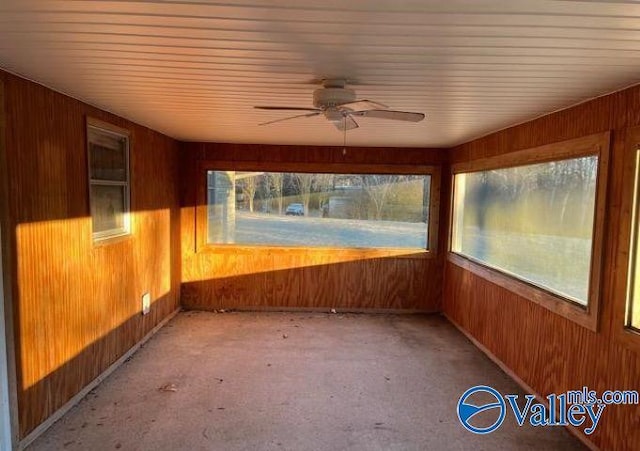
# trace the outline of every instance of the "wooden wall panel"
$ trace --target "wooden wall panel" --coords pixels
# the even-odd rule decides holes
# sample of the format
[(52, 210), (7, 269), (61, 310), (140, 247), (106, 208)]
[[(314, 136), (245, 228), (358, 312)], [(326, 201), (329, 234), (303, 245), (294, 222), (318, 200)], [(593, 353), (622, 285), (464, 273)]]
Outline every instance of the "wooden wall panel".
[[(15, 331), (20, 437), (26, 435), (128, 350), (156, 325), (179, 306), (180, 267), (178, 145), (174, 140), (23, 79), (0, 72), (5, 88), (9, 229), (7, 239), (13, 263), (13, 307)], [(89, 213), (85, 121), (88, 115), (131, 131), (131, 189), (132, 235), (116, 242), (97, 246), (92, 243)], [(141, 294), (151, 292), (153, 305), (150, 315), (141, 316)]]
[(374, 148), (349, 147), (345, 148), (341, 146), (335, 147), (309, 146), (270, 145), (198, 143), (183, 143), (182, 146), (187, 155), (185, 162), (187, 166), (191, 165), (194, 159), (204, 161), (267, 162), (279, 162), (309, 164), (311, 163), (324, 164), (369, 165), (378, 165), (382, 167), (390, 165), (437, 165), (447, 162), (447, 152), (442, 149), (372, 147)]
[[(640, 87), (633, 87), (521, 125), (504, 130), (453, 149), (450, 157), (453, 162), (465, 162), (611, 130), (612, 138), (604, 248), (603, 281), (599, 332), (590, 331), (453, 263), (446, 261), (443, 300), (443, 311), (453, 321), (477, 340), (538, 394), (558, 393), (587, 386), (598, 391), (609, 389), (640, 389), (640, 348), (628, 346), (616, 337), (623, 326), (614, 321), (616, 308), (622, 306), (615, 294), (625, 292), (618, 285), (624, 280), (618, 274), (626, 269), (618, 257), (627, 251), (618, 247), (623, 220), (629, 220), (629, 215), (624, 215), (621, 208), (625, 153), (631, 150), (625, 144), (627, 128), (640, 124)], [(602, 449), (640, 450), (640, 406), (608, 406), (605, 411), (596, 432), (586, 439)]]
[(438, 311), (441, 297), (442, 279), (442, 259), (439, 254), (435, 259), (409, 255), (344, 250), (334, 251), (323, 249), (271, 249), (256, 247), (217, 249), (198, 249), (196, 242), (196, 188), (203, 178), (198, 172), (201, 162), (212, 161), (237, 162), (239, 166), (250, 163), (295, 164), (356, 169), (360, 166), (383, 168), (396, 165), (441, 165), (446, 159), (445, 152), (437, 149), (416, 149), (348, 148), (345, 156), (342, 148), (187, 143), (183, 145), (184, 159), (182, 173), (183, 186), (182, 213), (182, 304), (187, 308), (201, 309), (268, 308), (314, 308)]

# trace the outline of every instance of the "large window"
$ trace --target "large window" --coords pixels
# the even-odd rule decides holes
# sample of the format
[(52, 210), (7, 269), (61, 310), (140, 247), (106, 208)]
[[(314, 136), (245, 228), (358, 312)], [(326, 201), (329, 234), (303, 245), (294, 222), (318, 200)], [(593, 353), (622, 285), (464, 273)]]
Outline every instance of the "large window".
[(207, 171), (207, 242), (211, 244), (238, 244), (317, 247), (378, 248), (427, 248), (430, 207), (431, 175), (346, 174), (220, 171)]
[(95, 241), (128, 234), (130, 230), (129, 219), (129, 139), (125, 131), (117, 131), (108, 125), (89, 120), (87, 128), (90, 191), (90, 207), (92, 222), (93, 237)]
[(583, 306), (587, 306), (590, 290), (598, 168), (598, 156), (586, 156), (557, 161), (475, 172), (455, 174), (452, 251)]
[(627, 327), (640, 331), (640, 252), (639, 243), (640, 239), (639, 234), (640, 181), (640, 149), (636, 151), (635, 168), (634, 191), (634, 202), (632, 220), (632, 227), (631, 246), (629, 264), (629, 275), (627, 303), (627, 309), (625, 321)]

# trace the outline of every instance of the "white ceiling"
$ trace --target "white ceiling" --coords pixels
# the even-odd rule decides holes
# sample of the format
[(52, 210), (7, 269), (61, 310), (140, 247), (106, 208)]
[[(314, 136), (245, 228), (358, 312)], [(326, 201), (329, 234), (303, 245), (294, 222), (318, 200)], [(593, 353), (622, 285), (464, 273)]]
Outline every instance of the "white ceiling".
[(342, 145), (343, 135), (322, 117), (302, 118), (264, 127), (256, 124), (285, 116), (289, 113), (254, 110), (253, 105), (311, 106), (313, 80), (337, 77), (355, 80), (358, 97), (379, 101), (395, 109), (427, 113), (427, 120), (417, 124), (359, 118), (361, 128), (347, 132), (348, 145), (415, 147), (451, 146), (640, 81), (640, 4), (629, 1), (553, 1), (297, 0), (73, 1), (0, 0), (0, 66), (77, 98), (183, 140), (260, 143)]

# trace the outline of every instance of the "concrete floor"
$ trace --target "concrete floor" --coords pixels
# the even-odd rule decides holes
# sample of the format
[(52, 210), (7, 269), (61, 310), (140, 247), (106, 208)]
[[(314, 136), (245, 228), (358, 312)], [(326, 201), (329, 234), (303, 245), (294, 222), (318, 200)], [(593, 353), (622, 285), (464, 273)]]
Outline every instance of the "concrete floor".
[(517, 427), (511, 415), (497, 431), (480, 437), (465, 430), (457, 421), (456, 404), (463, 391), (477, 384), (489, 384), (502, 393), (522, 393), (519, 387), (441, 316), (283, 313), (225, 313), (185, 312), (177, 316), (125, 364), (28, 448), (33, 451), (42, 450), (395, 450), (560, 450), (583, 449), (578, 441), (562, 428)]

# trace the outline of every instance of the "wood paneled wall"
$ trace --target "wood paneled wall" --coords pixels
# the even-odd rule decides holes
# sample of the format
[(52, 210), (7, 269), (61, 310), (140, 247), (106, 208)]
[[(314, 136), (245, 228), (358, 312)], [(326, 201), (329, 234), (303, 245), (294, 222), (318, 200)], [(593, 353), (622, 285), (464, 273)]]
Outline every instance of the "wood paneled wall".
[[(445, 265), (443, 311), (453, 321), (477, 340), (536, 392), (544, 396), (586, 386), (599, 391), (607, 389), (640, 389), (640, 355), (637, 347), (632, 347), (617, 339), (622, 326), (614, 318), (619, 318), (615, 310), (623, 306), (617, 297), (625, 290), (619, 286), (625, 279), (619, 275), (627, 269), (618, 256), (627, 252), (619, 248), (620, 232), (630, 215), (621, 208), (623, 201), (622, 195), (625, 154), (632, 151), (625, 142), (629, 128), (640, 124), (640, 87), (634, 87), (493, 134), (453, 149), (451, 157), (452, 163), (465, 162), (611, 130), (612, 138), (604, 247), (605, 251), (599, 332), (590, 331), (449, 261)], [(602, 449), (640, 450), (640, 406), (608, 406), (595, 433), (587, 439)]]
[[(13, 75), (0, 72), (5, 88), (6, 132), (6, 157), (8, 184), (8, 230), (3, 230), (11, 256), (13, 303), (15, 335), (20, 437), (26, 435), (107, 368), (179, 306), (180, 269), (178, 143), (160, 134)], [(89, 211), (85, 120), (88, 115), (131, 131), (131, 189), (132, 235), (105, 245), (93, 245)], [(143, 317), (141, 313), (141, 294), (149, 291), (153, 302), (151, 313)]]
[(438, 311), (440, 307), (442, 280), (442, 259), (439, 254), (434, 258), (385, 252), (349, 250), (334, 251), (323, 249), (278, 249), (257, 247), (198, 249), (196, 242), (196, 184), (206, 182), (199, 169), (202, 162), (211, 161), (235, 162), (241, 170), (242, 165), (268, 163), (272, 165), (280, 163), (306, 165), (314, 165), (339, 171), (348, 168), (356, 171), (358, 167), (383, 168), (395, 165), (440, 165), (447, 158), (442, 150), (430, 149), (348, 148), (345, 156), (343, 148), (186, 143), (183, 147), (182, 250), (183, 254), (182, 275), (182, 306), (196, 309), (273, 308), (333, 308), (355, 310), (401, 310)]

